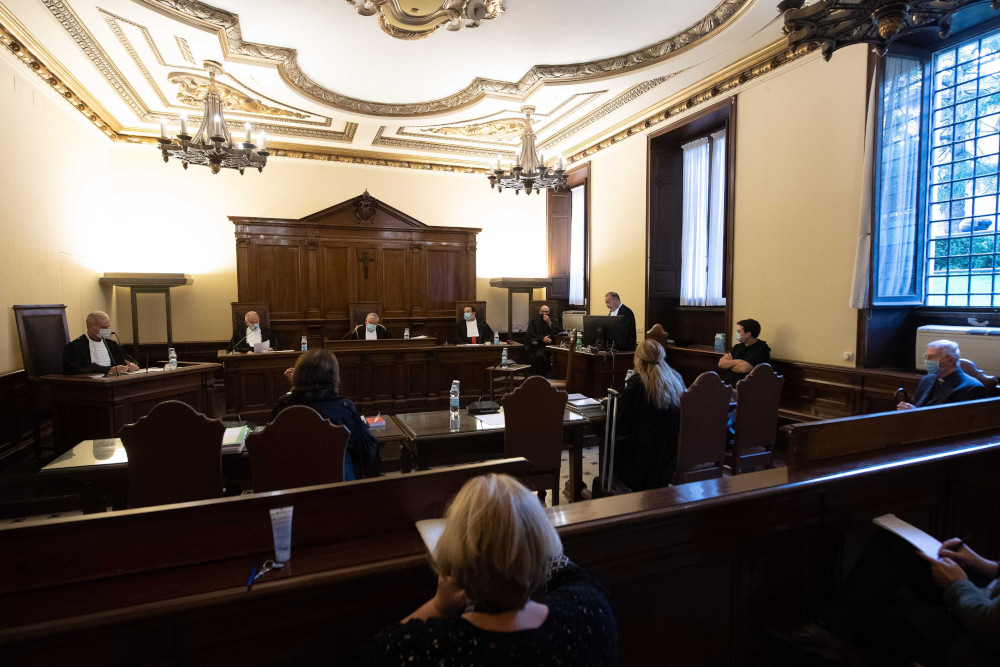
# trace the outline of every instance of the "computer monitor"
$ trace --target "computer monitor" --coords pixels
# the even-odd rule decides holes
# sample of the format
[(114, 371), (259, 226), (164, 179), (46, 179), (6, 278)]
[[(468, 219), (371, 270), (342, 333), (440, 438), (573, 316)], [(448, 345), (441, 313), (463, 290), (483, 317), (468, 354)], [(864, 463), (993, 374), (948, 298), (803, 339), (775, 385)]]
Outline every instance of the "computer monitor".
[(613, 345), (617, 349), (625, 338), (625, 319), (619, 316), (599, 315), (586, 315), (583, 319), (583, 345), (593, 346), (603, 349), (609, 348)]

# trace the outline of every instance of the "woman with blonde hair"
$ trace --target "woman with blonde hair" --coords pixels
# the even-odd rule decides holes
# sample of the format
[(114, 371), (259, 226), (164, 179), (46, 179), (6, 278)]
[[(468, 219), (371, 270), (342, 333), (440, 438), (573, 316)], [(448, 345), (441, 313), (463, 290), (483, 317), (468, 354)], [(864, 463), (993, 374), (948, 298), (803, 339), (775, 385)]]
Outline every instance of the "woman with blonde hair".
[(373, 665), (555, 665), (614, 665), (616, 658), (616, 620), (607, 595), (563, 555), (561, 541), (538, 500), (531, 491), (507, 475), (490, 474), (469, 480), (455, 497), (446, 514), (446, 526), (433, 554), (432, 565), (438, 575), (437, 594), (396, 626), (385, 630), (362, 651), (358, 664)]
[(666, 364), (664, 347), (652, 339), (646, 339), (637, 348), (634, 355), (634, 372), (619, 400), (615, 456), (615, 476), (634, 491), (663, 487), (669, 484), (676, 466), (680, 398), (686, 388), (680, 374)]

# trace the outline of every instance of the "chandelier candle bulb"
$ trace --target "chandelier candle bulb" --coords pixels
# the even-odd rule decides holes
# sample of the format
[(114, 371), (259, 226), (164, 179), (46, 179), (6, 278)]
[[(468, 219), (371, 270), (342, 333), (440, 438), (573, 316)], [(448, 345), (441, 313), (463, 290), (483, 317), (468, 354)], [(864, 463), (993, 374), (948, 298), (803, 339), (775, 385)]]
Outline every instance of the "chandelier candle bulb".
[(160, 137), (165, 139), (166, 137), (166, 124), (164, 120), (160, 120)]
[(249, 123), (245, 123), (246, 137), (246, 141), (247, 145), (252, 143), (251, 132), (251, 126)]
[(180, 135), (187, 135), (187, 129), (186, 124), (187, 118), (185, 114), (181, 114), (180, 117), (181, 130)]

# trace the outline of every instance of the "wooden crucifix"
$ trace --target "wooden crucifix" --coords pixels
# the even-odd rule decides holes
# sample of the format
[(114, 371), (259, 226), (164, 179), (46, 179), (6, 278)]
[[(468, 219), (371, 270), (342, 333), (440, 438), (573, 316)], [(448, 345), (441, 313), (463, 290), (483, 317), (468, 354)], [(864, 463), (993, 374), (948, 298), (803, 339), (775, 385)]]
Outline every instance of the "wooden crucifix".
[(363, 263), (364, 267), (364, 277), (367, 281), (368, 277), (368, 264), (375, 261), (375, 258), (369, 256), (366, 249), (363, 255), (358, 257), (357, 261)]

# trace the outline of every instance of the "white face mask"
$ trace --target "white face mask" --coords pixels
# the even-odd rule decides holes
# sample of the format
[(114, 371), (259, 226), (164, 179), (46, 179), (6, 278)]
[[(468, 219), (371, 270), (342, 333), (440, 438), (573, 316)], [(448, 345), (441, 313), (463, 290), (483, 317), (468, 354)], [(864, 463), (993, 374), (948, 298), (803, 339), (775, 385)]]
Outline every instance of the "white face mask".
[(465, 312), (464, 315), (464, 320), (467, 321), (471, 321), (472, 317), (472, 313), (470, 312)]
[(744, 340), (745, 334), (737, 332), (736, 337), (738, 341), (738, 342), (742, 343)]
[(376, 324), (371, 323), (367, 323), (367, 330), (373, 332), (376, 330)]
[(99, 330), (99, 338), (104, 339), (109, 339), (111, 336), (111, 330), (108, 328), (103, 328)]
[(257, 331), (259, 328), (259, 323), (252, 323), (254, 324), (249, 324), (248, 327), (250, 331)]

